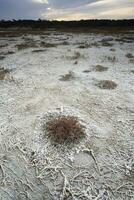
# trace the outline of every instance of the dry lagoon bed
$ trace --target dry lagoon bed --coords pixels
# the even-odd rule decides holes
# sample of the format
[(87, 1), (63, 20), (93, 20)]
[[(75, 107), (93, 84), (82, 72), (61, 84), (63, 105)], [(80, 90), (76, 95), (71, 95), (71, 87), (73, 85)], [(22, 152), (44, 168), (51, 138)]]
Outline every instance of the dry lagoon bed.
[[(3, 200), (115, 200), (130, 200), (134, 199), (134, 137), (133, 139), (134, 112), (134, 37), (131, 31), (123, 34), (83, 33), (73, 33), (53, 31), (48, 31), (39, 35), (27, 34), (21, 35), (17, 37), (12, 35), (1, 35), (0, 38), (0, 199)], [(62, 116), (72, 116), (76, 117), (84, 128), (85, 137), (81, 138), (76, 142), (66, 142), (58, 143), (52, 142), (48, 131), (45, 127), (49, 120)]]

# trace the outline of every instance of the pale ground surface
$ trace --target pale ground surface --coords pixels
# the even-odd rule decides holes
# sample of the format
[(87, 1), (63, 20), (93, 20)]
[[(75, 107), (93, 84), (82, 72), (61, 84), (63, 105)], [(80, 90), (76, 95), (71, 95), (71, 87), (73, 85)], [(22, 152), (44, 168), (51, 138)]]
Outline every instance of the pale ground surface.
[[(125, 54), (130, 53), (134, 56), (134, 36), (132, 39), (132, 34), (123, 35), (105, 36), (102, 34), (88, 34), (60, 33), (52, 32), (43, 36), (28, 36), (12, 38), (0, 38), (0, 45), (7, 44), (9, 45), (0, 49), (2, 57), (4, 52), (15, 51), (15, 53), (10, 55), (6, 55), (6, 59), (0, 60), (0, 68), (11, 69), (10, 74), (6, 75), (4, 80), (0, 80), (0, 200), (57, 200), (61, 199), (88, 200), (129, 200), (134, 199), (134, 140), (133, 136), (134, 112), (134, 58), (127, 58)], [(55, 114), (68, 114), (78, 116), (86, 128), (86, 138), (78, 144), (72, 145), (69, 147), (65, 145), (57, 146), (52, 145), (42, 129), (42, 124), (49, 119), (49, 111)], [(61, 44), (56, 47), (46, 48), (38, 47), (37, 49), (46, 49), (46, 51), (38, 52), (31, 52), (36, 48), (29, 48), (22, 50), (18, 50), (14, 45), (24, 43), (27, 37), (33, 39), (38, 46), (42, 41), (54, 44), (66, 41), (70, 44)], [(117, 87), (112, 90), (102, 89), (97, 86), (98, 80), (111, 80), (117, 83)], [(61, 76), (68, 73), (70, 71), (74, 72), (74, 79), (67, 81), (63, 81), (59, 80)], [(108, 68), (108, 71), (96, 72), (93, 67), (98, 64)], [(107, 39), (112, 46), (102, 46), (101, 39)], [(88, 48), (79, 48), (80, 43), (93, 44)], [(81, 56), (77, 59), (73, 59), (74, 52), (80, 52)], [(116, 38), (129, 37), (124, 41), (116, 41)], [(90, 70), (85, 74), (83, 70)], [(79, 63), (74, 64), (75, 60)]]

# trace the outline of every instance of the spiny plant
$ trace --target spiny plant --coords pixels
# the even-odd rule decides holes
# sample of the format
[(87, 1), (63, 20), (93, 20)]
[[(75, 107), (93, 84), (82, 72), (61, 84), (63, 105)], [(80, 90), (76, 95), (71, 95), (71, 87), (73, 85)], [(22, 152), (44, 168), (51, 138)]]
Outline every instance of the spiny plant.
[(83, 138), (85, 134), (84, 133), (84, 126), (82, 125), (81, 124), (77, 118), (73, 116), (60, 116), (58, 117), (53, 119), (46, 123), (46, 130), (47, 130), (52, 141), (57, 143), (61, 143), (65, 142), (65, 141), (70, 143), (71, 142), (77, 142), (82, 138)]

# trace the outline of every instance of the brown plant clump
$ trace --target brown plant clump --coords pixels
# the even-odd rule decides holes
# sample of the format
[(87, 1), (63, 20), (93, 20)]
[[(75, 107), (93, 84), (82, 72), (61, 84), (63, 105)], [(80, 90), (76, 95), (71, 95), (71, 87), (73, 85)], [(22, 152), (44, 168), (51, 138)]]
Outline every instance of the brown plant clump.
[(130, 58), (134, 58), (134, 56), (130, 53), (128, 53), (127, 52), (126, 57), (132, 59)]
[(0, 80), (4, 80), (7, 74), (11, 73), (10, 72), (8, 69), (0, 68)]
[(104, 89), (114, 89), (118, 86), (117, 85), (114, 81), (108, 80), (102, 80), (98, 82), (97, 85), (99, 88)]
[(94, 68), (95, 71), (100, 72), (107, 71), (108, 69), (108, 68), (101, 65), (96, 65)]
[(84, 133), (84, 128), (80, 123), (76, 117), (70, 116), (60, 116), (58, 117), (53, 119), (49, 121), (46, 125), (46, 130), (47, 130), (52, 141), (57, 143), (61, 143), (65, 142), (65, 141), (70, 143), (71, 142), (78, 142), (82, 137), (83, 139)]
[(83, 73), (87, 73), (91, 72), (91, 70), (87, 70), (89, 69), (85, 70), (84, 69)]
[(70, 71), (68, 72), (70, 73), (60, 76), (62, 77), (58, 80), (63, 81), (69, 81), (75, 78), (74, 76), (74, 72)]

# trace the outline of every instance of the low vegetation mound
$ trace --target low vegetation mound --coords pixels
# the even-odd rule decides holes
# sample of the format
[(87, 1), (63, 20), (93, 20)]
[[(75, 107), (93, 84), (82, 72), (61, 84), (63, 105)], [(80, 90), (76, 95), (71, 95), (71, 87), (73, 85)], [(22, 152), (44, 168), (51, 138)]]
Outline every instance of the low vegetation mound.
[(1, 68), (0, 69), (0, 80), (4, 80), (6, 76), (7, 75), (11, 72), (7, 69)]
[(44, 48), (50, 48), (57, 47), (57, 44), (50, 43), (42, 42), (41, 42), (40, 46)]
[(19, 49), (17, 50), (23, 50), (29, 48), (36, 48), (38, 46), (34, 43), (22, 43), (15, 46)]
[(73, 55), (69, 55), (65, 56), (67, 59), (72, 60), (85, 59), (85, 55), (81, 54), (79, 51), (75, 51)]
[(61, 75), (61, 78), (58, 80), (63, 81), (69, 81), (74, 79), (75, 78), (74, 73), (75, 72), (69, 71), (69, 73), (64, 75)]
[(70, 143), (71, 142), (79, 142), (80, 139), (84, 137), (84, 128), (80, 123), (76, 117), (72, 116), (59, 116), (56, 118), (54, 118), (47, 122), (46, 125), (46, 130), (47, 130), (52, 141), (58, 143), (64, 143), (66, 141)]
[(96, 65), (94, 68), (95, 71), (100, 72), (107, 71), (108, 69), (108, 68), (101, 65)]
[(99, 88), (104, 89), (114, 89), (118, 86), (117, 85), (114, 81), (108, 80), (102, 80), (98, 82), (97, 85)]
[(134, 58), (134, 57), (131, 53), (127, 53), (126, 56), (128, 58)]

